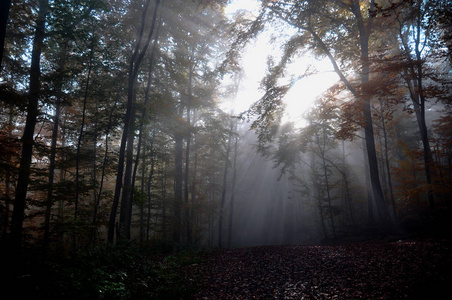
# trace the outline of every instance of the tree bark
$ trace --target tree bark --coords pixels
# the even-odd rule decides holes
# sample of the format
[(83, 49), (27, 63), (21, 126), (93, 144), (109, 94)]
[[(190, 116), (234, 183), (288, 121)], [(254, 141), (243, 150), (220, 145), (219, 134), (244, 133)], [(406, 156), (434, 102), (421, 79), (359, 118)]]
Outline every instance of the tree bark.
[[(186, 144), (185, 155), (185, 166), (184, 191), (185, 207), (184, 212), (185, 216), (186, 236), (188, 246), (191, 245), (192, 241), (191, 225), (190, 214), (189, 188), (189, 171), (190, 155), (191, 135), (190, 104), (187, 107), (187, 121), (188, 131), (186, 139), (187, 140)], [(191, 84), (192, 72), (190, 72), (190, 86)], [(188, 96), (191, 97), (191, 94)]]
[[(370, 179), (372, 187), (373, 196), (381, 223), (386, 224), (390, 221), (388, 208), (385, 201), (380, 181), (374, 136), (370, 98), (365, 96), (362, 100), (362, 109), (365, 123), (364, 124), (365, 140), (367, 152), (367, 157), (369, 164)], [(364, 87), (369, 81), (370, 70), (369, 65), (369, 39), (372, 28), (372, 18), (368, 19), (367, 24), (364, 23), (361, 13), (360, 3), (356, 0), (354, 0), (351, 9), (352, 12), (356, 17), (359, 34), (359, 38), (361, 55), (361, 83)], [(372, 0), (370, 4), (370, 9), (373, 9), (374, 1)]]
[(11, 0), (4, 0), (0, 1), (0, 53), (0, 73), (2, 70), (2, 61), (4, 50), (5, 41), (6, 33), (6, 29), (8, 21), (8, 17), (11, 5)]
[[(89, 87), (92, 68), (92, 64), (94, 55), (94, 39), (91, 44), (91, 48), (89, 61), (87, 78), (86, 83), (84, 94), (83, 102), (82, 115), (82, 122), (80, 126), (80, 130), (78, 139), (77, 143), (76, 160), (76, 166), (75, 187), (75, 191), (74, 214), (74, 222), (77, 222), (78, 216), (78, 209), (80, 189), (80, 174), (79, 176), (81, 145), (82, 141), (84, 132), (85, 121), (86, 117), (86, 108), (88, 97)], [(76, 234), (75, 229), (72, 234), (73, 244), (73, 249), (75, 252), (76, 242)]]
[(44, 248), (44, 252), (46, 252), (48, 246), (50, 234), (50, 227), (51, 211), (53, 203), (54, 174), (55, 172), (56, 148), (57, 140), (58, 136), (60, 113), (60, 105), (61, 97), (58, 97), (55, 104), (55, 112), (51, 143), (51, 151), (49, 159), (48, 192), (47, 196), (46, 205), (45, 216), (44, 233), (43, 242)]
[[(224, 210), (226, 193), (227, 185), (227, 180), (229, 164), (230, 164), (229, 159), (230, 152), (231, 148), (231, 143), (232, 135), (231, 133), (228, 139), (225, 157), (225, 161), (223, 177), (223, 183), (221, 199), (220, 205), (219, 220), (218, 235), (219, 233), (219, 248), (223, 248), (223, 226)], [(233, 123), (231, 120), (230, 131), (232, 132), (233, 127)]]
[(172, 233), (173, 240), (176, 244), (181, 242), (181, 226), (182, 224), (181, 219), (182, 201), (183, 179), (182, 163), (183, 143), (183, 135), (179, 133), (176, 133), (174, 138), (175, 140), (175, 166), (174, 189), (173, 216)]
[[(231, 247), (232, 239), (233, 215), (234, 216), (235, 189), (236, 183), (237, 164), (238, 142), (238, 136), (235, 137), (234, 149), (234, 153), (233, 164), (232, 168), (233, 170), (231, 186), (231, 193), (229, 209), (228, 228), (228, 234), (227, 243), (228, 247)], [(235, 132), (237, 129), (237, 124), (235, 121)]]
[[(428, 131), (425, 119), (425, 99), (423, 83), (424, 79), (423, 61), (422, 56), (423, 46), (421, 49), (421, 36), (423, 35), (421, 27), (422, 23), (422, 5), (423, 1), (416, 1), (416, 13), (413, 27), (416, 31), (410, 34), (414, 37), (413, 49), (411, 48), (409, 43), (405, 39), (402, 33), (402, 28), (404, 25), (398, 19), (400, 27), (399, 30), (399, 35), (409, 63), (408, 74), (406, 74), (406, 81), (411, 100), (414, 108), (415, 114), (419, 129), (423, 146), (424, 169), (427, 186), (427, 195), (430, 209), (434, 209), (435, 205), (434, 194), (433, 190), (432, 169), (434, 163), (428, 136)], [(411, 54), (414, 50), (415, 61), (412, 59)]]
[(33, 137), (39, 111), (38, 105), (40, 94), (40, 81), (41, 77), (40, 62), (44, 37), (45, 37), (45, 26), (48, 9), (48, 0), (39, 0), (39, 10), (37, 19), (31, 59), (30, 78), (26, 122), (22, 138), (22, 150), (17, 184), (15, 193), (14, 208), (12, 217), (11, 234), (13, 245), (20, 248), (22, 241), (23, 224), (25, 213), (26, 199), (30, 176), (34, 141)]
[[(93, 214), (92, 223), (93, 228), (97, 228), (97, 215), (103, 190), (103, 185), (105, 177), (105, 173), (107, 165), (108, 154), (109, 148), (109, 137), (113, 119), (113, 114), (116, 108), (116, 102), (113, 107), (109, 116), (109, 119), (107, 127), (107, 131), (105, 135), (105, 148), (102, 167), (100, 180), (99, 187), (95, 201)], [(94, 231), (92, 231), (92, 234), (89, 241), (93, 242), (94, 236)]]
[[(141, 42), (144, 35), (144, 30), (148, 8), (150, 4), (150, 0), (147, 0), (143, 9), (143, 12), (141, 20), (141, 26), (138, 40), (131, 58), (129, 66), (128, 89), (126, 112), (124, 118), (124, 127), (121, 139), (120, 149), (119, 153), (117, 173), (115, 189), (108, 227), (108, 242), (113, 244), (114, 235), (116, 224), (116, 216), (123, 184), (124, 166), (126, 150), (126, 146), (131, 125), (133, 120), (132, 114), (134, 103), (134, 86), (140, 66), (151, 40), (153, 33), (158, 9), (160, 4), (160, 0), (156, 0), (151, 27), (143, 49), (140, 52)], [(128, 204), (123, 208), (120, 209), (128, 209), (129, 205)]]

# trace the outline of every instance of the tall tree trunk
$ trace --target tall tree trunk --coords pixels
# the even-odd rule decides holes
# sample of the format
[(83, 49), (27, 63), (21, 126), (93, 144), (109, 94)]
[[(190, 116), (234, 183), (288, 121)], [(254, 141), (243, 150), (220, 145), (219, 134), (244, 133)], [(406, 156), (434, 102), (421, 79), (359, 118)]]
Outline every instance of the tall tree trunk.
[[(427, 195), (430, 209), (435, 208), (435, 202), (434, 198), (432, 173), (433, 163), (434, 163), (428, 136), (428, 132), (425, 119), (425, 99), (423, 83), (425, 74), (424, 75), (422, 53), (424, 47), (421, 43), (421, 38), (424, 34), (422, 31), (422, 5), (424, 1), (417, 0), (415, 6), (416, 13), (413, 27), (416, 31), (410, 34), (414, 37), (414, 42), (411, 44), (405, 39), (402, 33), (403, 24), (400, 23), (399, 35), (408, 60), (410, 64), (406, 81), (411, 100), (414, 108), (415, 114), (419, 129), (423, 146), (424, 169), (427, 186)], [(414, 50), (415, 57), (415, 61), (412, 59), (411, 54)], [(413, 50), (410, 46), (414, 47)]]
[[(365, 123), (364, 124), (365, 140), (367, 152), (367, 157), (369, 164), (370, 179), (372, 186), (373, 198), (376, 204), (377, 209), (380, 221), (383, 224), (387, 224), (390, 220), (388, 208), (385, 201), (380, 181), (374, 136), (370, 98), (365, 96), (362, 100), (362, 109)], [(367, 20), (367, 24), (364, 23), (360, 6), (360, 1), (354, 0), (351, 6), (351, 11), (356, 17), (359, 34), (359, 38), (361, 55), (361, 83), (364, 87), (369, 81), (370, 70), (369, 65), (369, 36), (373, 26), (371, 17)], [(370, 9), (373, 9), (374, 5), (374, 1), (370, 0)]]
[[(366, 155), (369, 166), (369, 172), (373, 199), (376, 204), (381, 223), (386, 224), (389, 219), (389, 214), (382, 190), (379, 176), (373, 129), (370, 101), (368, 97), (363, 98), (344, 75), (328, 47), (316, 32), (310, 27), (305, 29), (310, 32), (316, 42), (318, 42), (320, 48), (327, 56), (331, 62), (335, 71), (349, 91), (353, 94), (356, 99), (361, 102), (361, 108), (364, 118), (364, 127), (366, 150)], [(366, 26), (361, 13), (360, 2), (357, 0), (353, 0), (351, 4), (347, 6), (356, 18), (357, 27), (359, 32), (359, 40), (361, 56), (361, 84), (364, 85), (369, 82), (369, 37), (372, 26), (372, 20), (370, 17)], [(372, 9), (374, 1), (371, 0), (370, 6)]]
[[(142, 139), (143, 143), (142, 142), (142, 146), (139, 140), (137, 147), (142, 147), (142, 152), (143, 158), (142, 156), (141, 170), (140, 189), (141, 195), (145, 195), (146, 180), (145, 182), (146, 166), (146, 159), (147, 153), (146, 149), (147, 139), (147, 130), (145, 130), (144, 135)], [(140, 214), (139, 239), (142, 244), (144, 240), (145, 234), (145, 203), (143, 202), (140, 206)], [(135, 164), (134, 173), (132, 180), (135, 187), (135, 179), (138, 162), (136, 160)], [(149, 193), (147, 195), (147, 199), (149, 199), (151, 195), (150, 194), (150, 189), (148, 189)], [(147, 183), (151, 184), (152, 179)], [(138, 152), (137, 155), (138, 157)]]
[[(185, 217), (186, 235), (187, 243), (189, 246), (192, 242), (192, 236), (191, 227), (190, 212), (189, 189), (189, 165), (190, 161), (191, 129), (191, 115), (192, 95), (193, 73), (194, 63), (192, 60), (189, 69), (188, 95), (187, 110), (187, 135), (186, 139), (185, 168), (184, 188), (185, 210)], [(192, 59), (194, 56), (194, 47), (192, 53)]]
[[(235, 198), (234, 199), (235, 193), (236, 182), (237, 164), (238, 142), (238, 134), (235, 138), (234, 149), (234, 153), (233, 164), (232, 168), (233, 170), (231, 186), (231, 193), (229, 209), (228, 228), (228, 234), (227, 243), (228, 247), (231, 247), (232, 239), (232, 234), (234, 206)], [(237, 131), (237, 124), (235, 121), (235, 131)]]
[[(166, 199), (167, 192), (166, 187), (167, 189), (167, 176), (166, 178), (167, 170), (167, 166), (165, 162), (163, 162), (163, 164), (161, 172), (161, 186), (162, 208), (162, 237), (163, 241), (167, 241), (167, 197)], [(148, 224), (147, 233), (149, 237), (150, 227), (149, 223), (150, 224), (149, 220), (150, 216), (150, 208), (148, 208), (149, 212), (148, 213)], [(150, 192), (149, 190), (148, 193)]]
[[(188, 131), (186, 139), (187, 139), (185, 153), (185, 163), (184, 190), (185, 208), (184, 210), (185, 218), (186, 234), (187, 244), (190, 245), (192, 244), (192, 236), (191, 227), (190, 212), (189, 189), (189, 171), (190, 155), (191, 135), (190, 104), (187, 107), (187, 121)], [(192, 72), (190, 72), (190, 79), (192, 76)], [(191, 93), (190, 96), (191, 98)]]
[[(198, 150), (198, 144), (196, 138), (196, 130), (193, 134), (194, 156), (193, 169), (192, 174), (193, 174), (192, 178), (191, 189), (191, 213), (190, 211), (191, 217), (192, 225), (191, 229), (193, 242), (196, 243), (199, 237), (194, 235), (194, 228), (199, 226), (199, 213), (196, 207), (198, 199), (197, 190), (197, 184), (198, 160), (199, 155)], [(197, 112), (198, 111), (194, 110), (193, 119), (193, 124), (195, 124), (197, 119)]]
[(174, 162), (175, 166), (174, 189), (173, 215), (172, 234), (173, 241), (180, 244), (181, 238), (181, 226), (182, 224), (181, 219), (182, 201), (183, 179), (182, 163), (183, 145), (183, 134), (179, 133), (176, 133), (174, 138), (175, 140), (175, 160)]
[(396, 207), (395, 199), (393, 189), (391, 172), (389, 160), (389, 154), (388, 139), (387, 132), (386, 123), (383, 117), (383, 103), (380, 98), (381, 113), (380, 111), (380, 113), (382, 117), (382, 129), (383, 133), (384, 149), (384, 158), (386, 170), (388, 176), (387, 181), (388, 179), (388, 184), (391, 201), (393, 209), (393, 212), (394, 218), (397, 218)]
[(13, 245), (19, 248), (22, 242), (22, 235), (27, 193), (29, 184), (34, 142), (33, 137), (39, 111), (38, 106), (40, 94), (40, 81), (41, 77), (40, 64), (43, 42), (45, 35), (45, 24), (48, 11), (48, 0), (39, 0), (39, 9), (34, 38), (31, 58), (30, 77), (26, 122), (22, 138), (22, 149), (17, 183), (15, 195), (13, 215), (12, 214), (11, 235)]
[(116, 102), (112, 109), (110, 113), (108, 122), (107, 129), (105, 136), (105, 148), (102, 166), (100, 182), (99, 183), (99, 187), (95, 201), (92, 221), (92, 225), (93, 229), (91, 232), (90, 242), (92, 243), (94, 240), (94, 234), (97, 227), (97, 216), (101, 198), (103, 190), (103, 186), (107, 164), (108, 155), (109, 147), (109, 137), (112, 126), (113, 114), (116, 108)]
[[(6, 239), (7, 237), (8, 230), (9, 224), (11, 204), (11, 173), (10, 168), (7, 168), (6, 172), (5, 189), (5, 212), (2, 226), (3, 226), (2, 238)], [(13, 126), (13, 106), (11, 105), (9, 106), (8, 127), (8, 136), (11, 142), (12, 139), (13, 141), (13, 134), (12, 132), (14, 127)]]
[[(80, 188), (80, 170), (79, 172), (80, 164), (81, 145), (83, 137), (86, 115), (86, 108), (88, 96), (90, 80), (91, 73), (94, 54), (94, 38), (91, 45), (91, 47), (86, 84), (84, 93), (82, 113), (82, 123), (81, 123), (79, 135), (77, 143), (76, 160), (76, 166), (75, 187), (75, 191), (74, 214), (74, 222), (77, 222), (78, 216), (78, 211)], [(75, 229), (78, 226), (74, 226), (74, 231), (73, 229), (72, 236), (73, 249), (75, 252), (76, 246), (76, 234)]]
[(130, 126), (128, 134), (126, 154), (126, 165), (123, 182), (121, 205), (120, 212), (119, 227), (118, 238), (120, 243), (122, 240), (126, 241), (130, 240), (131, 218), (132, 218), (133, 194), (132, 176), (133, 162), (134, 134), (134, 121), (133, 123), (135, 109), (132, 109)]
[(152, 183), (154, 175), (155, 167), (155, 152), (154, 148), (155, 134), (156, 129), (154, 127), (151, 139), (150, 152), (151, 163), (150, 170), (147, 183), (147, 216), (146, 229), (147, 227), (146, 235), (147, 239), (148, 241), (150, 229), (151, 211), (152, 198), (151, 191)]
[(44, 247), (44, 251), (46, 254), (48, 248), (50, 233), (50, 227), (51, 211), (53, 204), (54, 175), (55, 171), (56, 149), (60, 118), (60, 105), (61, 97), (57, 97), (55, 105), (55, 112), (51, 143), (51, 151), (49, 159), (49, 164), (48, 187), (48, 191), (46, 203), (45, 215), (44, 232), (43, 243)]
[[(231, 143), (232, 135), (231, 133), (228, 139), (225, 157), (225, 161), (223, 177), (223, 183), (221, 199), (220, 205), (219, 220), (218, 235), (219, 233), (219, 247), (222, 248), (223, 246), (223, 226), (224, 210), (226, 194), (228, 170), (230, 162), (229, 163), (229, 158), (231, 147)], [(230, 131), (232, 132), (233, 126), (233, 122), (231, 121)]]
[(368, 216), (367, 220), (369, 225), (373, 225), (375, 222), (374, 213), (374, 209), (372, 188), (372, 184), (370, 178), (370, 173), (368, 160), (366, 158), (367, 151), (366, 148), (366, 143), (364, 139), (362, 141), (363, 158), (364, 164), (365, 180), (367, 196), (367, 210)]
[(325, 149), (326, 142), (327, 136), (326, 138), (326, 134), (324, 131), (322, 141), (320, 139), (317, 132), (315, 135), (316, 137), (316, 143), (318, 147), (319, 151), (319, 155), (322, 161), (322, 165), (325, 187), (326, 187), (326, 191), (328, 204), (328, 209), (330, 218), (331, 226), (333, 233), (333, 238), (337, 238), (336, 234), (336, 230), (333, 211), (331, 198), (329, 181), (328, 170), (326, 162)]
[(8, 21), (8, 17), (11, 5), (11, 0), (4, 0), (0, 1), (0, 53), (0, 73), (2, 70), (2, 60), (3, 56), (4, 48), (6, 33), (6, 29)]
[[(142, 38), (143, 38), (147, 12), (151, 1), (147, 0), (144, 6), (143, 11), (139, 36), (129, 65), (128, 90), (126, 112), (124, 118), (124, 127), (121, 139), (120, 149), (119, 153), (117, 173), (115, 189), (111, 211), (108, 226), (108, 242), (113, 243), (115, 227), (116, 227), (116, 216), (123, 183), (124, 167), (126, 149), (126, 145), (128, 141), (128, 136), (133, 119), (132, 116), (134, 96), (134, 86), (139, 69), (142, 61), (150, 43), (153, 33), (158, 9), (160, 4), (160, 0), (156, 0), (151, 27), (146, 41), (141, 52), (140, 50)], [(129, 208), (127, 204), (124, 208), (125, 209)]]

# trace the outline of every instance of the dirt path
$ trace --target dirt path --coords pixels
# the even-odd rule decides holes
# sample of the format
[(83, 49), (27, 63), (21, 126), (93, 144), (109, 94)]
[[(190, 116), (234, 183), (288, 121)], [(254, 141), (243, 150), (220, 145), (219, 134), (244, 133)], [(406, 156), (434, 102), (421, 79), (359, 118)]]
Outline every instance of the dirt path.
[(281, 246), (248, 248), (217, 251), (207, 255), (204, 262), (190, 268), (191, 281), (199, 283), (199, 291), (194, 299), (433, 299), (452, 299), (452, 244), (443, 242), (409, 241), (369, 243), (348, 246)]

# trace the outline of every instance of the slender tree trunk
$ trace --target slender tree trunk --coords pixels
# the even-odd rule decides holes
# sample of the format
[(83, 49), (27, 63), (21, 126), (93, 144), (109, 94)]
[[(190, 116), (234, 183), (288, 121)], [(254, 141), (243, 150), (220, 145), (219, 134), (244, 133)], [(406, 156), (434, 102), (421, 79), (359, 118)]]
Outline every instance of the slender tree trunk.
[[(167, 171), (167, 167), (165, 163), (164, 162), (162, 167), (161, 182), (161, 186), (162, 206), (162, 237), (163, 241), (167, 241), (167, 200), (166, 196), (167, 192), (166, 187), (167, 189), (167, 179), (166, 175)], [(149, 225), (150, 223), (148, 221), (148, 237), (149, 235)], [(149, 212), (148, 215), (148, 219), (150, 215), (150, 213)]]
[[(91, 47), (86, 84), (84, 93), (82, 113), (82, 121), (81, 125), (77, 144), (76, 159), (76, 166), (75, 187), (75, 191), (74, 214), (74, 222), (77, 222), (78, 216), (78, 211), (80, 188), (80, 171), (79, 173), (80, 165), (80, 161), (81, 145), (83, 137), (86, 115), (86, 107), (87, 103), (90, 79), (92, 68), (92, 63), (94, 55), (94, 39)], [(76, 233), (75, 229), (76, 227), (75, 225), (72, 234), (73, 252), (76, 248)]]
[(6, 35), (6, 29), (8, 21), (8, 17), (11, 5), (11, 0), (4, 0), (0, 1), (0, 53), (0, 73), (2, 70), (2, 60), (3, 56), (5, 39)]
[(60, 117), (60, 103), (61, 99), (59, 96), (55, 104), (55, 112), (51, 144), (51, 151), (49, 159), (48, 192), (47, 196), (46, 205), (45, 215), (44, 234), (43, 240), (44, 248), (44, 252), (47, 252), (50, 234), (50, 227), (51, 211), (53, 203), (54, 176), (55, 171), (56, 149)]
[(368, 223), (369, 225), (373, 225), (375, 223), (374, 212), (372, 185), (370, 177), (370, 173), (368, 160), (366, 159), (366, 155), (367, 153), (365, 140), (363, 138), (362, 142), (363, 156), (365, 176), (365, 180), (367, 196), (367, 205), (368, 219)]
[[(2, 226), (3, 226), (2, 238), (6, 239), (9, 225), (10, 214), (11, 204), (11, 175), (10, 168), (7, 168), (6, 172), (5, 189), (5, 212), (3, 221), (4, 221)], [(13, 106), (11, 105), (9, 106), (8, 127), (8, 136), (11, 142), (12, 139), (13, 141), (13, 136), (12, 131), (14, 127), (13, 126)]]
[[(67, 154), (65, 150), (67, 145), (66, 123), (66, 119), (64, 113), (61, 118), (60, 116), (61, 122), (61, 149), (63, 149), (63, 154), (61, 160), (66, 162), (67, 158)], [(64, 220), (64, 201), (61, 197), (59, 200), (58, 198), (58, 210), (57, 215), (56, 226), (60, 226), (63, 224)], [(59, 177), (59, 181), (63, 183), (66, 179), (67, 170), (65, 169), (61, 169), (60, 172)], [(65, 233), (61, 232), (58, 236), (58, 240), (60, 248), (60, 255), (63, 251), (63, 240), (64, 234)], [(63, 110), (60, 112), (63, 113)]]
[(126, 169), (125, 169), (120, 212), (119, 228), (118, 237), (123, 240), (130, 241), (130, 234), (132, 213), (133, 201), (133, 191), (134, 193), (132, 182), (133, 161), (134, 135), (134, 126), (133, 122), (134, 116), (134, 109), (132, 109), (132, 119), (130, 124), (127, 143), (126, 156)]
[[(232, 135), (230, 135), (228, 139), (228, 140), (225, 157), (225, 161), (223, 177), (223, 183), (221, 199), (220, 205), (219, 222), (219, 232), (218, 230), (219, 238), (219, 247), (222, 248), (223, 246), (223, 226), (224, 210), (226, 194), (227, 184), (227, 180), (229, 164), (229, 158), (231, 147), (231, 143)], [(231, 120), (231, 124), (230, 128), (231, 132), (233, 128), (233, 123)]]
[(423, 1), (417, 0), (417, 12), (416, 35), (415, 47), (417, 75), (417, 91), (419, 102), (418, 110), (415, 108), (416, 115), (418, 122), (422, 140), (424, 153), (425, 174), (428, 188), (428, 198), (430, 209), (434, 209), (435, 205), (434, 194), (432, 185), (433, 185), (432, 175), (433, 159), (429, 142), (428, 133), (425, 117), (425, 103), (426, 101), (424, 93), (423, 81), (424, 73), (420, 47), (422, 47), (421, 42), (422, 29), (421, 28), (422, 18), (421, 13)]
[[(347, 88), (361, 103), (361, 108), (364, 118), (364, 124), (365, 140), (367, 152), (366, 154), (369, 167), (369, 171), (372, 195), (377, 207), (381, 223), (388, 224), (389, 218), (389, 213), (384, 198), (379, 177), (378, 164), (376, 153), (372, 120), (370, 101), (368, 97), (363, 98), (343, 74), (335, 59), (327, 46), (317, 33), (310, 27), (305, 29), (311, 33), (315, 41), (317, 41), (320, 47), (331, 61), (335, 71)], [(370, 17), (366, 25), (361, 14), (360, 1), (353, 0), (349, 7), (350, 11), (356, 16), (356, 23), (359, 33), (359, 40), (361, 56), (361, 83), (364, 87), (369, 81), (369, 37), (372, 26), (372, 20)], [(371, 0), (370, 7), (372, 9), (375, 1)]]
[[(187, 106), (187, 121), (188, 131), (186, 139), (187, 139), (185, 153), (185, 173), (184, 184), (184, 188), (185, 210), (184, 208), (185, 218), (186, 234), (187, 244), (190, 245), (192, 244), (191, 222), (190, 217), (190, 212), (189, 189), (189, 171), (190, 155), (191, 135), (190, 106)], [(192, 73), (190, 73), (190, 77), (192, 77)]]
[[(386, 124), (385, 120), (382, 117), (382, 127), (384, 142), (384, 154), (385, 166), (387, 171), (388, 179), (388, 184), (393, 211), (394, 218), (397, 218), (396, 207), (395, 199), (393, 191), (392, 179), (390, 166), (389, 159), (389, 153), (388, 140)], [(381, 100), (380, 99), (380, 104), (383, 109), (383, 104)], [(381, 114), (383, 117), (383, 110), (381, 110)]]
[(34, 141), (33, 137), (39, 111), (38, 105), (40, 94), (40, 81), (41, 77), (40, 62), (44, 37), (45, 37), (45, 26), (48, 9), (48, 0), (39, 0), (39, 9), (35, 32), (31, 57), (30, 78), (26, 122), (22, 138), (22, 150), (18, 177), (15, 195), (13, 215), (12, 214), (11, 235), (13, 245), (20, 248), (22, 241), (22, 235), (27, 193), (30, 177)]
[(175, 167), (174, 190), (173, 217), (172, 235), (174, 242), (179, 243), (181, 242), (181, 224), (182, 226), (181, 217), (182, 201), (183, 179), (182, 163), (183, 143), (183, 135), (179, 133), (176, 133), (174, 138), (175, 140)]
[(105, 137), (105, 148), (102, 167), (101, 174), (100, 182), (99, 183), (99, 187), (95, 201), (92, 221), (92, 225), (93, 229), (91, 233), (90, 242), (92, 243), (94, 240), (94, 232), (96, 227), (97, 229), (97, 216), (101, 198), (102, 197), (104, 178), (105, 180), (105, 175), (107, 164), (108, 155), (109, 147), (109, 137), (112, 126), (113, 116), (113, 114), (116, 108), (116, 102), (110, 113), (107, 127), (107, 131)]
[[(427, 186), (427, 195), (430, 209), (434, 209), (435, 205), (432, 174), (433, 163), (434, 163), (428, 136), (428, 132), (425, 119), (425, 99), (423, 83), (425, 74), (424, 75), (422, 54), (423, 48), (421, 38), (423, 34), (421, 26), (422, 26), (422, 5), (424, 1), (417, 0), (415, 6), (416, 14), (413, 26), (415, 31), (412, 35), (414, 38), (413, 49), (411, 48), (409, 43), (405, 39), (402, 33), (402, 24), (400, 24), (399, 33), (400, 38), (410, 64), (409, 70), (410, 74), (406, 82), (414, 108), (423, 146), (424, 169)], [(414, 49), (415, 61), (410, 57)]]
[[(192, 61), (189, 70), (188, 94), (187, 113), (187, 128), (188, 128), (186, 140), (185, 167), (184, 189), (185, 209), (185, 214), (186, 236), (188, 245), (192, 244), (192, 235), (191, 228), (189, 194), (189, 170), (190, 156), (191, 134), (191, 112), (192, 92), (193, 70), (194, 66)], [(192, 58), (194, 55), (194, 49), (193, 47)]]
[(353, 210), (350, 189), (347, 177), (346, 169), (345, 165), (345, 144), (343, 140), (342, 143), (342, 155), (343, 153), (342, 162), (344, 170), (342, 171), (341, 172), (343, 179), (343, 180), (345, 186), (346, 200), (348, 204), (349, 211), (351, 220), (353, 225), (357, 224), (356, 223)]
[[(147, 130), (145, 130), (144, 135), (142, 139), (143, 142), (141, 146), (139, 141), (138, 146), (142, 148), (142, 155), (141, 172), (140, 189), (141, 195), (145, 195), (145, 189), (146, 183), (145, 179), (146, 169), (146, 162), (147, 153), (146, 149), (147, 139)], [(141, 244), (144, 242), (145, 232), (145, 205), (144, 200), (140, 205), (140, 227), (139, 235)], [(134, 175), (132, 181), (135, 186), (135, 176), (138, 163), (136, 160), (135, 164)], [(149, 193), (147, 193), (147, 200), (150, 196), (150, 189), (148, 189)], [(151, 182), (148, 182), (148, 187)], [(138, 157), (138, 152), (137, 155)]]
[[(228, 247), (231, 247), (232, 239), (233, 216), (234, 211), (235, 193), (236, 182), (237, 164), (238, 142), (238, 136), (236, 136), (235, 139), (234, 147), (234, 151), (233, 166), (232, 165), (233, 170), (231, 188), (231, 193), (229, 210), (228, 227), (228, 236), (227, 243)], [(237, 123), (235, 123), (235, 126), (237, 130)]]
[[(134, 95), (134, 85), (142, 61), (150, 43), (153, 33), (158, 9), (160, 4), (160, 0), (156, 0), (152, 21), (151, 28), (144, 46), (140, 52), (141, 43), (144, 33), (147, 12), (150, 4), (150, 0), (147, 0), (144, 6), (141, 21), (140, 34), (130, 61), (129, 68), (128, 87), (128, 91), (126, 111), (124, 118), (124, 127), (120, 147), (117, 173), (115, 189), (111, 212), (110, 213), (108, 228), (108, 242), (113, 243), (115, 227), (116, 227), (116, 216), (123, 183), (124, 167), (126, 152), (126, 145), (128, 141), (128, 136), (133, 119), (132, 119)], [(123, 208), (127, 210), (127, 206)]]
[(319, 149), (319, 153), (320, 157), (322, 160), (322, 167), (326, 190), (328, 203), (328, 207), (331, 225), (333, 233), (333, 237), (337, 239), (333, 212), (331, 199), (330, 190), (328, 171), (325, 154), (326, 135), (324, 132), (323, 137), (323, 141), (321, 142), (317, 133), (316, 132), (316, 137), (317, 141), (316, 142)]
[(151, 139), (150, 151), (150, 155), (151, 163), (149, 175), (147, 183), (147, 220), (146, 224), (147, 228), (147, 237), (149, 237), (151, 215), (151, 213), (152, 197), (151, 192), (152, 183), (154, 175), (155, 167), (155, 154), (154, 147), (155, 133), (155, 129), (154, 127)]
[(324, 235), (325, 240), (327, 240), (329, 238), (327, 232), (325, 221), (325, 218), (321, 201), (322, 198), (321, 193), (321, 188), (319, 182), (318, 184), (316, 177), (314, 180), (315, 187), (316, 185), (317, 195), (317, 205), (321, 222), (322, 228)]
[[(367, 153), (367, 157), (369, 164), (370, 179), (372, 184), (373, 197), (376, 205), (380, 221), (383, 224), (387, 224), (390, 220), (389, 213), (382, 190), (379, 176), (378, 165), (374, 136), (370, 98), (366, 97), (362, 102), (362, 109), (365, 122), (364, 128)], [(361, 83), (364, 87), (369, 81), (370, 70), (369, 65), (369, 38), (372, 27), (372, 18), (368, 19), (367, 24), (364, 24), (361, 13), (360, 3), (356, 0), (354, 0), (352, 6), (352, 13), (356, 16), (359, 33), (360, 48), (361, 54)], [(372, 0), (370, 4), (370, 9), (373, 9), (374, 1)]]
[[(197, 182), (198, 160), (198, 146), (196, 138), (196, 131), (194, 131), (193, 136), (194, 159), (193, 166), (191, 190), (191, 218), (192, 224), (191, 228), (192, 236), (192, 240), (196, 243), (199, 237), (195, 235), (195, 229), (199, 224), (198, 220), (199, 213), (196, 208), (197, 202)], [(192, 123), (196, 125), (197, 119), (197, 111), (195, 108), (193, 114), (193, 119)]]
[(154, 59), (158, 42), (160, 28), (162, 21), (161, 16), (157, 27), (155, 36), (153, 41), (153, 45), (150, 58), (148, 72), (148, 77), (146, 86), (145, 95), (142, 114), (140, 120), (140, 126), (138, 132), (138, 137), (137, 152), (135, 160), (135, 165), (132, 180), (132, 184), (135, 185), (135, 180), (140, 158), (141, 142), (143, 133), (143, 129), (148, 110), (148, 106), (151, 88)]

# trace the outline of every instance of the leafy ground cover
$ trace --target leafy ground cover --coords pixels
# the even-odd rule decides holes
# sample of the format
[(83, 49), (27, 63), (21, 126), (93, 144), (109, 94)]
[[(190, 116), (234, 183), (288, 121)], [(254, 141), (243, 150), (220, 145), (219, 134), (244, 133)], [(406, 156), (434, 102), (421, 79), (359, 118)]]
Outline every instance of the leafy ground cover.
[(398, 241), (396, 242), (375, 242), (341, 246), (281, 246), (248, 248), (217, 251), (206, 255), (202, 264), (190, 266), (191, 281), (198, 283), (198, 290), (194, 297), (196, 299), (452, 299), (452, 244), (442, 241)]
[(452, 299), (452, 243), (445, 240), (414, 241), (370, 242), (331, 246), (268, 246), (205, 251), (193, 250), (161, 253), (151, 249), (136, 247), (113, 247), (90, 252), (67, 260), (41, 262), (36, 259), (22, 260), (23, 264), (4, 265), (0, 286), (5, 293), (14, 295), (14, 299), (24, 298), (65, 299), (212, 299), (404, 299)]

